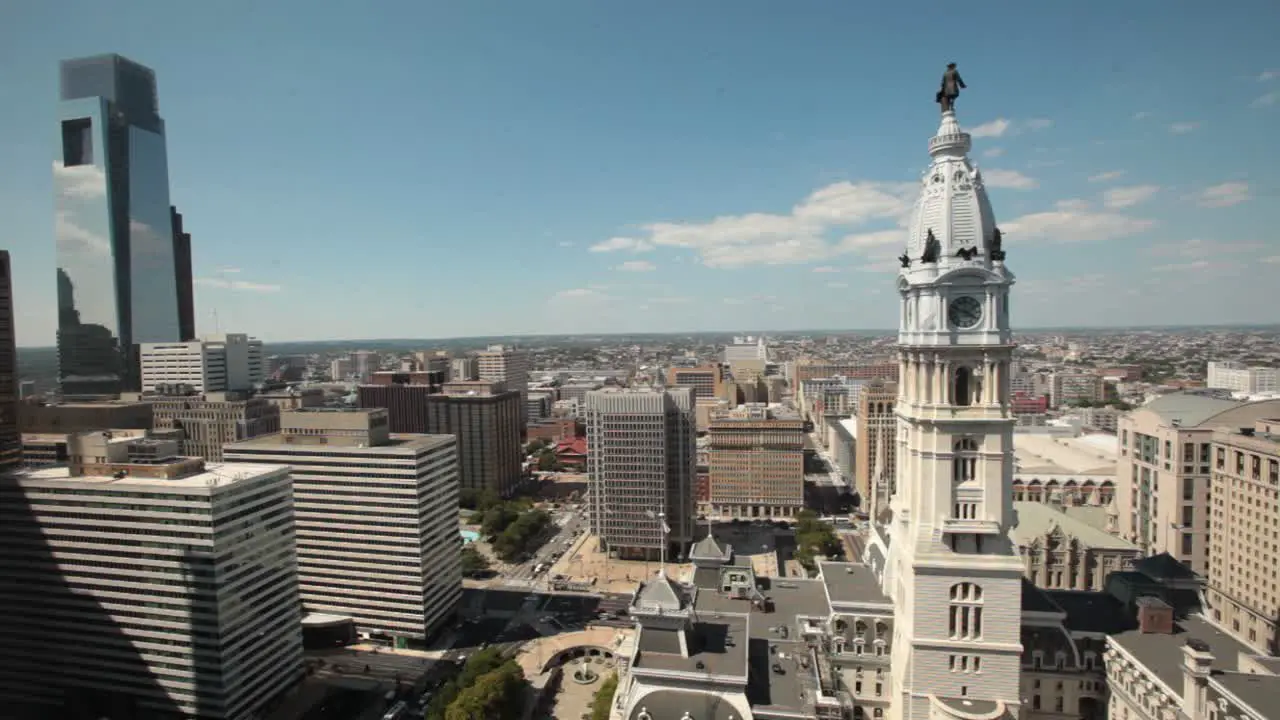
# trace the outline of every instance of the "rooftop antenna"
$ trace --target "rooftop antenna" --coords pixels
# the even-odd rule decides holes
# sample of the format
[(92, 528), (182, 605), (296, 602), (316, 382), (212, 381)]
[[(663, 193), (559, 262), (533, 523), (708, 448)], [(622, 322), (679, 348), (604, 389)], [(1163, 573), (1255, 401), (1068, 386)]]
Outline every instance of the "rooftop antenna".
[(213, 308), (211, 311), (214, 327), (214, 335), (220, 334), (220, 327), (218, 313), (217, 309)]

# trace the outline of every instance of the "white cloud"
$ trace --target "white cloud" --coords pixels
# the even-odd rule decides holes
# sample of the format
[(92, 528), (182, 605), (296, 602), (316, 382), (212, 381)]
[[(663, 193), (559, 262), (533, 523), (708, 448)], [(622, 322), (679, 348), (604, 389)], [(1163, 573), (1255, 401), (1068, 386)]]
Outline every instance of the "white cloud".
[(1258, 78), (1258, 82), (1266, 82), (1280, 78), (1280, 70), (1269, 70), (1261, 72)]
[(1103, 196), (1103, 203), (1106, 208), (1113, 209), (1120, 209), (1134, 206), (1148, 200), (1160, 190), (1159, 186), (1153, 185), (1139, 185), (1108, 189)]
[(559, 241), (558, 244), (559, 247), (566, 248), (573, 247), (574, 243), (571, 241)]
[(1173, 134), (1187, 134), (1197, 129), (1201, 126), (1201, 122), (1194, 122), (1184, 121), (1174, 123), (1169, 126), (1169, 131)]
[(841, 282), (828, 282), (827, 285), (828, 288), (837, 289), (847, 288), (849, 283)]
[(1270, 256), (1262, 259), (1261, 261), (1265, 263), (1272, 264), (1280, 264), (1280, 255), (1276, 255), (1274, 256)]
[(645, 252), (653, 249), (651, 244), (643, 240), (626, 237), (614, 237), (591, 246), (588, 251), (597, 253), (606, 252), (622, 251), (639, 252)]
[(1011, 122), (1004, 118), (998, 118), (996, 119), (973, 127), (968, 132), (971, 136), (976, 138), (993, 137), (1001, 137), (1011, 128)]
[(1149, 118), (1152, 113), (1144, 111), (1139, 111), (1133, 115), (1132, 119), (1136, 121), (1140, 121)]
[(111, 255), (111, 245), (108, 239), (104, 236), (89, 230), (76, 223), (69, 212), (59, 210), (55, 215), (55, 238), (60, 247), (71, 252), (104, 255)]
[(900, 263), (894, 260), (882, 261), (867, 263), (856, 268), (858, 271), (881, 274), (893, 272), (900, 269)]
[(1154, 220), (1129, 217), (1118, 213), (1094, 211), (1079, 200), (1060, 202), (1055, 210), (1025, 215), (1002, 224), (1002, 230), (1015, 244), (1022, 239), (1043, 239), (1055, 242), (1085, 242), (1109, 240), (1133, 235), (1146, 231), (1156, 224)]
[(812, 269), (812, 272), (817, 273), (834, 273), (839, 272), (839, 269), (831, 266), (820, 266)]
[(1027, 121), (1025, 124), (1028, 129), (1035, 130), (1047, 129), (1053, 125), (1053, 120), (1046, 118), (1035, 118)]
[(1209, 187), (1191, 196), (1201, 207), (1212, 208), (1221, 208), (1233, 206), (1244, 202), (1250, 198), (1249, 185), (1244, 182), (1227, 182)]
[(1218, 262), (1203, 259), (1188, 262), (1163, 265), (1153, 267), (1151, 271), (1164, 273), (1193, 272), (1202, 273), (1234, 270), (1241, 267), (1240, 263), (1232, 262)]
[(1264, 245), (1258, 242), (1245, 241), (1241, 242), (1228, 242), (1210, 241), (1199, 239), (1191, 239), (1185, 241), (1173, 243), (1162, 242), (1151, 246), (1147, 249), (1152, 255), (1164, 257), (1201, 258), (1247, 252), (1262, 249)]
[(996, 169), (983, 171), (982, 176), (987, 187), (1024, 190), (1036, 188), (1038, 185), (1037, 181), (1015, 170), (1004, 170)]
[(1100, 182), (1108, 182), (1119, 178), (1127, 174), (1122, 170), (1116, 170), (1099, 173), (1088, 177), (1088, 181), (1093, 183)]
[(104, 171), (92, 164), (79, 165), (67, 167), (60, 161), (53, 161), (54, 184), (56, 192), (63, 197), (83, 199), (104, 197), (106, 193), (106, 180)]
[(559, 291), (552, 296), (551, 300), (567, 300), (590, 299), (597, 299), (605, 297), (598, 289), (589, 288), (576, 288), (563, 290)]
[(704, 266), (725, 268), (759, 264), (772, 265), (805, 263), (821, 260), (853, 248), (830, 244), (826, 238), (833, 229), (855, 226), (875, 221), (905, 222), (918, 188), (916, 183), (847, 182), (842, 181), (817, 189), (785, 214), (759, 213), (720, 216), (705, 222), (659, 222), (644, 226), (647, 238), (606, 241), (607, 249), (625, 249), (638, 243), (644, 246), (688, 248), (697, 252)]
[(648, 299), (649, 303), (662, 304), (685, 304), (693, 302), (693, 298), (684, 296), (663, 296), (661, 297), (653, 297)]
[(1062, 211), (1069, 212), (1079, 212), (1086, 211), (1090, 207), (1088, 202), (1081, 199), (1067, 199), (1055, 202), (1055, 208)]
[(221, 268), (218, 268), (216, 272), (223, 274), (237, 274), (241, 272), (241, 268), (231, 267), (225, 267)]
[(278, 292), (283, 288), (279, 285), (258, 283), (247, 281), (231, 280), (213, 277), (214, 278), (195, 278), (194, 284), (205, 287), (224, 289), (236, 291), (269, 293)]
[(1005, 150), (1000, 147), (993, 147), (983, 151), (982, 156), (992, 158), (999, 157), (1005, 154)]
[(907, 231), (900, 229), (873, 232), (848, 235), (838, 242), (838, 247), (841, 252), (862, 251), (869, 251), (874, 248), (883, 248), (906, 244), (907, 236)]
[(1280, 90), (1273, 90), (1254, 99), (1250, 104), (1251, 107), (1258, 108), (1272, 106), (1280, 102)]
[(642, 260), (632, 260), (623, 263), (614, 269), (627, 272), (650, 272), (656, 270), (656, 265), (648, 261)]

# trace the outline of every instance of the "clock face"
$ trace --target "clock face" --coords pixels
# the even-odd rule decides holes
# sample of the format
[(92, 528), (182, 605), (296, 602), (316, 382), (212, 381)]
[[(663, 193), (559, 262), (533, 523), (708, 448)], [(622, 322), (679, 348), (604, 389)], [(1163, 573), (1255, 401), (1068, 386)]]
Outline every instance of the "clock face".
[(982, 304), (977, 298), (970, 296), (963, 296), (951, 301), (948, 312), (948, 319), (953, 326), (964, 329), (971, 328), (977, 325), (982, 317)]

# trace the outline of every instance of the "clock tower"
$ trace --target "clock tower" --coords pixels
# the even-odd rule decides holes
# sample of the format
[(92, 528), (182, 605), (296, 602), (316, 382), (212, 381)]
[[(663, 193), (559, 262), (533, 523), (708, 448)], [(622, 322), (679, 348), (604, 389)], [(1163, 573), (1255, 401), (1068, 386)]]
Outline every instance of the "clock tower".
[(1015, 277), (1005, 266), (1005, 252), (979, 169), (968, 158), (972, 138), (959, 127), (954, 111), (948, 109), (928, 147), (933, 160), (923, 176), (896, 285), (900, 294), (899, 381), (896, 481), (890, 509), (869, 541), (884, 559), (880, 579), (897, 612), (892, 650), (892, 720), (1013, 718), (1019, 714), (1019, 697), (1022, 564), (1007, 535), (1012, 518), (1013, 428), (1009, 384), (1013, 345), (1009, 319), (1009, 293)]

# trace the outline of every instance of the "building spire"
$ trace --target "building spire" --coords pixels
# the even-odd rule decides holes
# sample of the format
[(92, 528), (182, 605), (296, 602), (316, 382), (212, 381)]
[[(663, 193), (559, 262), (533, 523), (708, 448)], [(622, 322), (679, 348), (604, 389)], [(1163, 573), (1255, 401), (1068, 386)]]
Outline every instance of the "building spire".
[(936, 134), (929, 142), (929, 153), (936, 158), (948, 157), (961, 158), (966, 157), (972, 146), (972, 140), (970, 134), (963, 132), (957, 120), (954, 109), (943, 112), (940, 125)]

